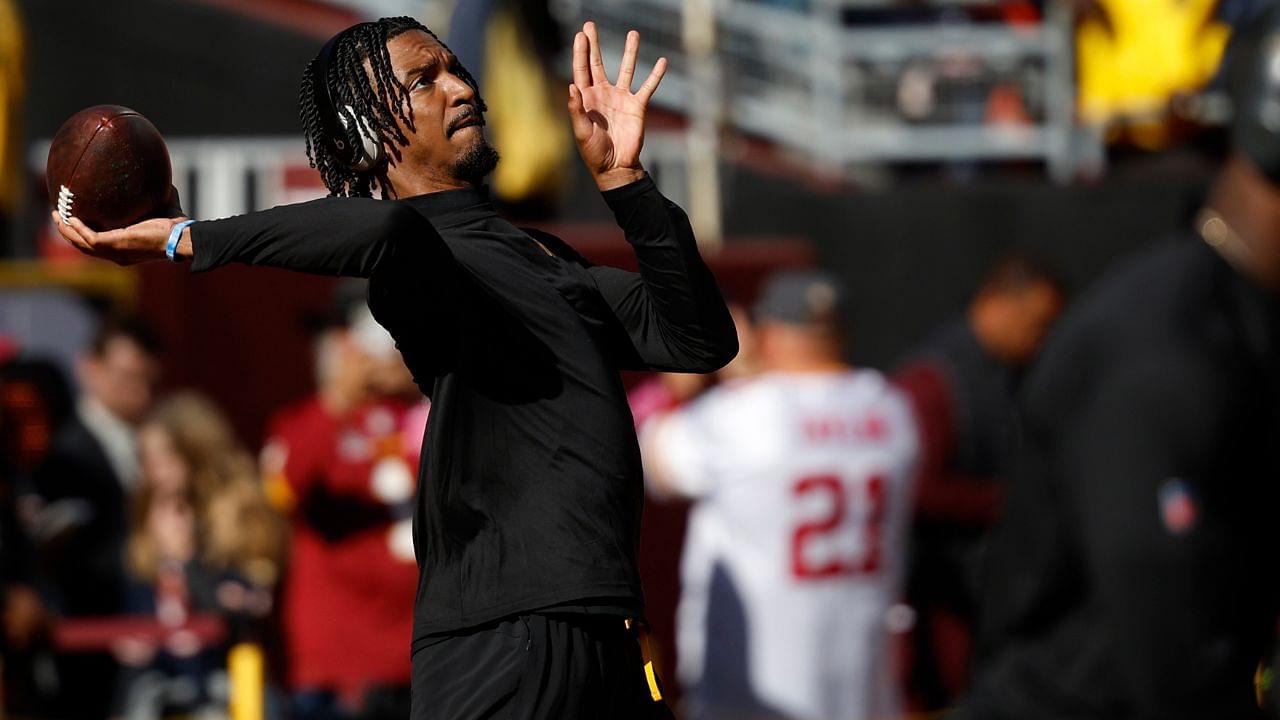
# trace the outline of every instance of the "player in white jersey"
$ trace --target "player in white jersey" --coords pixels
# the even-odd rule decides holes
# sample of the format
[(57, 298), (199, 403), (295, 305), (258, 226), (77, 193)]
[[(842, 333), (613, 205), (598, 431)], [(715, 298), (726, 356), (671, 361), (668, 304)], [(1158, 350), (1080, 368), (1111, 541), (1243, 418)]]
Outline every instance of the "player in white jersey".
[(876, 371), (852, 369), (842, 362), (837, 329), (838, 286), (817, 272), (787, 272), (771, 279), (758, 306), (761, 375), (721, 385), (684, 408), (650, 422), (642, 431), (646, 470), (653, 492), (694, 498), (682, 564), (682, 595), (678, 615), (678, 675), (688, 691), (688, 717), (700, 720), (783, 718), (811, 720), (866, 720), (895, 717), (901, 706), (890, 653), (889, 615), (900, 595), (911, 498), (920, 445), (908, 399)]

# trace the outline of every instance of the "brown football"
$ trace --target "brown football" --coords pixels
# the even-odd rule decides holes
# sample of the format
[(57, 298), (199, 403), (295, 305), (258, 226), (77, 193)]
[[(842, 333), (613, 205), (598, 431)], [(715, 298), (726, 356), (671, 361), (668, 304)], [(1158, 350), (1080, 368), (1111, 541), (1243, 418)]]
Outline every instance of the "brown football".
[(170, 158), (162, 136), (153, 124), (135, 110), (115, 105), (97, 105), (76, 113), (61, 126), (51, 142), (46, 169), (49, 197), (62, 217), (76, 216), (91, 228), (100, 231), (124, 227), (145, 219), (167, 215), (172, 183)]

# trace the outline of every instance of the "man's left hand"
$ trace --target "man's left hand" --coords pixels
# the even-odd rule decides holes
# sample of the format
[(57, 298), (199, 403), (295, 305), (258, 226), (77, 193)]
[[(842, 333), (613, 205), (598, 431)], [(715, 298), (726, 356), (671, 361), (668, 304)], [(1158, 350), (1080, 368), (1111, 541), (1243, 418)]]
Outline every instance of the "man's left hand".
[(568, 107), (579, 152), (601, 191), (620, 187), (640, 179), (644, 173), (639, 156), (643, 145), (645, 116), (649, 100), (657, 88), (667, 68), (667, 58), (659, 58), (649, 75), (636, 92), (631, 91), (639, 44), (639, 32), (628, 32), (616, 84), (609, 81), (602, 58), (596, 25), (588, 21), (575, 37), (573, 47), (573, 82), (569, 88)]

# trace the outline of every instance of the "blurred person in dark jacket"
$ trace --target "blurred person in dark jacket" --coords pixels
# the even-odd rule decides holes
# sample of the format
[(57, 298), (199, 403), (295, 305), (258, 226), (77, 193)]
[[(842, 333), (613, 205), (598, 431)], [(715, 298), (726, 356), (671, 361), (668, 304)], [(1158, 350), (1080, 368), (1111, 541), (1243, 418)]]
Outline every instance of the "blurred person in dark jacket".
[[(139, 479), (135, 429), (149, 409), (160, 370), (156, 355), (158, 346), (152, 333), (139, 318), (122, 317), (106, 319), (77, 367), (80, 393), (74, 410), (54, 433), (51, 449), (34, 475), (33, 490), (40, 506), (34, 517), (34, 533), (39, 546), (42, 573), (53, 609), (68, 617), (101, 616), (120, 613), (124, 588), (123, 549), (127, 523), (126, 498)], [(105, 716), (115, 685), (115, 664), (106, 655), (77, 655), (60, 657), (58, 679), (67, 716), (90, 718)]]
[(918, 613), (909, 683), (914, 699), (925, 708), (947, 707), (964, 689), (972, 624), (975, 619), (983, 538), (998, 516), (1004, 478), (1017, 446), (1015, 395), (1024, 370), (1037, 352), (1065, 304), (1063, 285), (1049, 265), (1026, 251), (1008, 251), (994, 262), (962, 315), (938, 329), (921, 344), (897, 373), (896, 382), (910, 390), (920, 421), (931, 428), (933, 454), (921, 474), (912, 533), (913, 546), (908, 581), (908, 599)]
[[(39, 648), (38, 644), (47, 627), (47, 611), (36, 589), (36, 575), (33, 551), (17, 512), (12, 475), (0, 467), (0, 655), (5, 661), (0, 685), (7, 707), (16, 712), (28, 713), (39, 712), (43, 704), (37, 681), (31, 670)], [(4, 431), (4, 419), (0, 419), (0, 432)]]
[(960, 717), (993, 720), (1006, 718), (1148, 720), (1263, 718), (1253, 686), (1255, 673), (1274, 641), (1280, 605), (1280, 578), (1272, 569), (1280, 472), (1280, 128), (1276, 120), (1280, 100), (1280, 5), (1273, 4), (1236, 32), (1224, 72), (1235, 109), (1232, 150), (1193, 229), (1137, 258), (1094, 288), (1062, 321), (1023, 387), (1023, 446), (1010, 483), (1004, 517), (991, 542), (972, 695)]
[(911, 359), (900, 369), (903, 375), (930, 369), (945, 392), (954, 433), (948, 469), (965, 476), (984, 478), (999, 477), (1007, 468), (1017, 435), (1013, 399), (1025, 368), (1030, 364), (1065, 305), (1065, 289), (1054, 271), (1043, 261), (1026, 251), (1010, 251), (997, 258), (962, 315), (935, 331), (911, 353)]
[[(271, 609), (271, 592), (279, 575), (283, 537), (280, 519), (268, 504), (251, 457), (237, 441), (228, 422), (210, 401), (191, 392), (173, 396), (160, 403), (139, 432), (142, 479), (131, 495), (131, 520), (126, 552), (128, 576), (124, 609), (127, 614), (151, 616), (160, 626), (177, 631), (198, 613), (214, 613), (232, 620), (262, 619)], [(227, 705), (226, 641), (211, 645), (197, 641), (191, 633), (175, 633), (161, 644), (146, 638), (125, 636), (113, 649), (124, 669), (115, 703), (119, 714), (132, 720), (216, 712)]]
[(34, 490), (44, 503), (38, 525), (59, 610), (71, 616), (111, 614), (119, 609), (123, 572), (121, 554), (126, 524), (125, 497), (139, 478), (136, 429), (151, 405), (159, 371), (156, 339), (139, 319), (106, 319), (77, 368), (81, 392), (74, 411), (55, 432), (51, 449), (34, 477)]
[(8, 422), (0, 430), (4, 440), (4, 462), (14, 476), (20, 493), (29, 492), (33, 474), (41, 467), (52, 446), (55, 430), (62, 426), (72, 412), (74, 401), (69, 383), (59, 366), (52, 360), (35, 357), (19, 356), (0, 365), (0, 412)]
[(53, 428), (70, 410), (70, 393), (60, 372), (53, 363), (34, 359), (13, 359), (0, 365), (0, 655), (4, 660), (2, 687), (5, 711), (26, 716), (43, 716), (49, 703), (49, 688), (42, 686), (36, 666), (48, 664), (46, 636), (48, 612), (38, 593), (39, 578), (34, 547), (20, 507), (21, 497), (28, 489), (31, 471), (42, 461), (50, 446)]

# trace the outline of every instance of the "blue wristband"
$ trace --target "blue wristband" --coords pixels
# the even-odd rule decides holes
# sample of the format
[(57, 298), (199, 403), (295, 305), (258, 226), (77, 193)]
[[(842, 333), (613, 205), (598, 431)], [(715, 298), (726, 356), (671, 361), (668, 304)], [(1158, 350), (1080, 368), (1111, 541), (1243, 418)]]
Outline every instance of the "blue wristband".
[(186, 220), (173, 226), (169, 235), (165, 250), (166, 255), (172, 262), (181, 262), (181, 259), (176, 256), (177, 247), (184, 229), (197, 221), (194, 220)]

